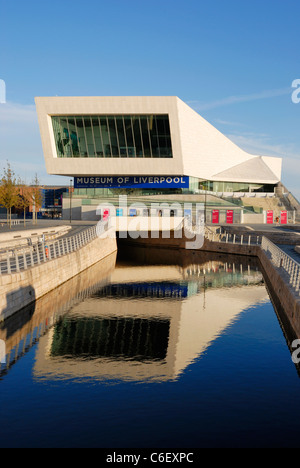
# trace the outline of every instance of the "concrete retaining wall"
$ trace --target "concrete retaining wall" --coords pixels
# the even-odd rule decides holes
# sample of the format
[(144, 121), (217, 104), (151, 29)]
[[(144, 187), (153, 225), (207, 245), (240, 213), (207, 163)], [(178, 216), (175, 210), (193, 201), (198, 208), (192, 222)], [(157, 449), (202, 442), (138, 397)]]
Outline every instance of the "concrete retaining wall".
[(11, 315), (59, 286), (111, 254), (117, 250), (116, 239), (111, 237), (106, 233), (102, 236), (95, 239), (77, 251), (72, 253), (36, 266), (27, 270), (9, 275), (0, 276), (0, 288), (1, 292), (0, 301), (0, 321), (4, 320)]
[(248, 213), (243, 213), (241, 223), (244, 224), (264, 224), (265, 222), (265, 216), (262, 212), (262, 214)]
[(300, 337), (300, 296), (293, 290), (283, 272), (280, 271), (280, 268), (275, 267), (263, 250), (259, 248), (258, 251), (258, 257), (262, 266), (265, 279), (275, 304), (278, 305), (278, 309), (283, 309), (285, 315), (294, 331), (295, 337)]
[[(126, 238), (128, 239), (119, 239), (118, 242), (120, 246), (137, 246), (152, 247), (168, 249), (186, 249), (186, 246), (192, 243), (192, 239), (188, 239), (184, 237), (180, 238), (175, 237), (174, 231), (170, 231), (170, 238), (163, 238), (160, 232), (158, 238), (151, 237), (151, 232), (148, 232), (148, 238), (144, 237), (140, 237), (136, 239)], [(205, 238), (203, 247), (201, 249), (202, 251), (233, 254), (251, 256), (257, 256), (260, 247), (256, 245), (247, 245), (213, 242), (210, 241)]]

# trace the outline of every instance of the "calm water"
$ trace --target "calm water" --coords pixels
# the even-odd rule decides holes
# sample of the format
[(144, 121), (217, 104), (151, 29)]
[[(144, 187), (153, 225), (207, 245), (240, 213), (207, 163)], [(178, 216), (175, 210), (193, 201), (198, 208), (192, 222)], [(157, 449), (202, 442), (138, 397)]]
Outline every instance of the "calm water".
[(300, 382), (297, 370), (291, 359), (285, 336), (271, 302), (258, 265), (254, 260), (204, 254), (186, 257), (161, 251), (144, 252), (140, 250), (135, 256), (135, 262), (108, 258), (102, 265), (94, 267), (3, 324), (0, 329), (2, 348), (0, 383), (1, 400), (0, 407), (0, 447), (100, 447), (107, 448), (134, 447), (188, 448), (215, 447), (298, 447), (300, 422)]

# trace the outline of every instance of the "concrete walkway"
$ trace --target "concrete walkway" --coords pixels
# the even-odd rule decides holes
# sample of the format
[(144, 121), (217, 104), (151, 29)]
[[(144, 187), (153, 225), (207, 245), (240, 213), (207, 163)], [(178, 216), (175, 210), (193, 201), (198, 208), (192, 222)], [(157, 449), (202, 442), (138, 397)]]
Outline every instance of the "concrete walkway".
[(38, 229), (45, 228), (60, 226), (65, 225), (70, 225), (74, 228), (80, 226), (91, 226), (97, 223), (94, 221), (74, 221), (70, 224), (69, 220), (56, 219), (46, 220), (37, 220), (37, 224), (33, 224), (31, 220), (26, 222), (26, 227), (22, 221), (20, 225), (12, 226), (10, 229), (8, 225), (0, 226), (0, 234), (6, 232), (12, 232), (26, 230), (30, 230), (38, 228)]

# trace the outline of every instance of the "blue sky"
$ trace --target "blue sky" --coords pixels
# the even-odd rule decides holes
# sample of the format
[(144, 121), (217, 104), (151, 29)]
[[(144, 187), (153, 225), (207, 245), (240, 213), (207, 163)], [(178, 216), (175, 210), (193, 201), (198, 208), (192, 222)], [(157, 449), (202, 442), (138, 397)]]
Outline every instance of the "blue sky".
[(42, 183), (66, 183), (66, 179), (47, 175), (45, 168), (34, 103), (34, 96), (127, 95), (177, 95), (242, 148), (254, 154), (283, 157), (283, 182), (300, 200), (300, 104), (292, 103), (292, 82), (300, 77), (299, 21), (300, 15), (300, 0), (184, 0), (106, 0), (64, 1), (0, 0), (1, 31), (0, 76), (6, 83), (6, 104), (0, 104), (0, 169), (8, 159), (18, 175), (30, 183), (36, 171)]

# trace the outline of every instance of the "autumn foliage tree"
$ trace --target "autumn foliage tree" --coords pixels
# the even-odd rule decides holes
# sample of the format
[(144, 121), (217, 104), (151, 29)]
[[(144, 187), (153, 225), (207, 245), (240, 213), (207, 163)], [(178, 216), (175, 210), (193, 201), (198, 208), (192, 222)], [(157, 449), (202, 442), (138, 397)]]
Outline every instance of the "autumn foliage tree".
[(33, 213), (33, 224), (36, 224), (37, 214), (42, 205), (43, 200), (40, 183), (37, 174), (35, 176), (32, 182), (29, 186), (20, 179), (17, 180), (14, 172), (11, 168), (10, 164), (7, 161), (7, 167), (3, 169), (3, 174), (0, 180), (0, 204), (7, 209), (7, 221), (10, 228), (11, 228), (11, 213), (13, 207), (20, 209), (22, 209), (24, 216), (24, 226), (26, 221), (26, 212), (27, 208), (32, 207)]
[(18, 183), (18, 195), (17, 208), (22, 209), (24, 218), (24, 227), (26, 224), (26, 210), (31, 206), (32, 202), (32, 189), (21, 180), (19, 180)]
[(7, 161), (7, 166), (3, 170), (3, 174), (0, 180), (0, 204), (6, 208), (7, 212), (7, 221), (10, 228), (11, 226), (11, 212), (13, 207), (17, 206), (19, 197), (19, 192), (16, 177), (13, 170), (12, 170), (10, 165)]
[(37, 214), (38, 210), (42, 207), (43, 199), (41, 191), (41, 186), (37, 174), (35, 174), (35, 176), (29, 188), (30, 188), (30, 195), (31, 203), (33, 207), (33, 224), (36, 224), (37, 220)]

